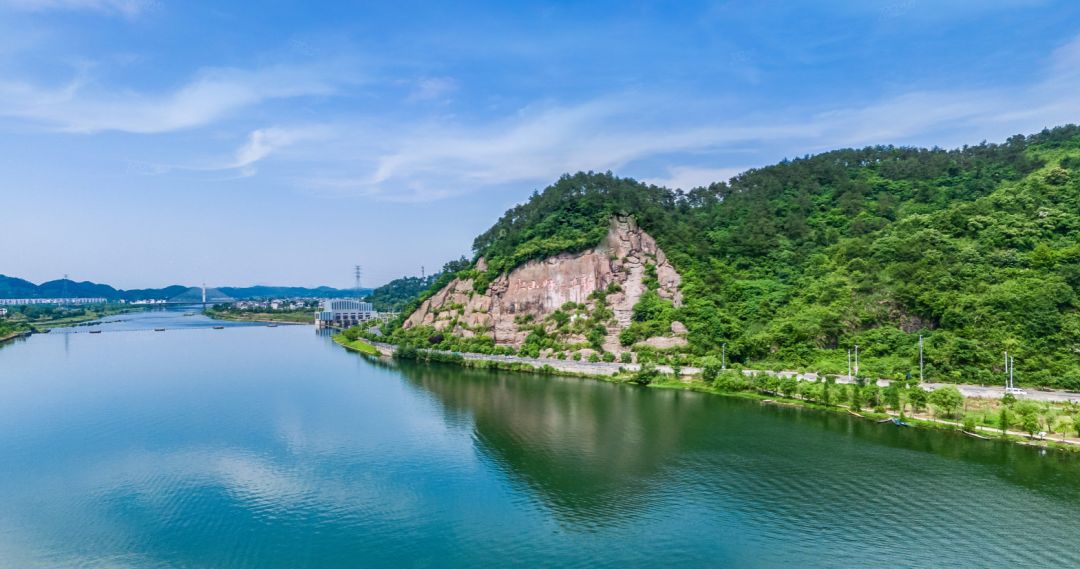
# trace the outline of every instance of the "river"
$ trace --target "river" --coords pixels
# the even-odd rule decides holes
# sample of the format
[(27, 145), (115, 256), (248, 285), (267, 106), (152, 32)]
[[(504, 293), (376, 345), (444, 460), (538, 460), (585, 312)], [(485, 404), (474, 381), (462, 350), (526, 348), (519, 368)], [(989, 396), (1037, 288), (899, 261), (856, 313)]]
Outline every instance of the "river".
[(310, 327), (220, 323), (168, 310), (115, 316), (110, 323), (35, 336), (0, 347), (0, 567), (168, 567), (261, 568), (334, 567), (668, 566), (775, 567), (1080, 566), (1080, 458), (938, 432), (874, 424), (843, 416), (681, 391), (648, 389), (581, 379), (373, 362), (343, 350)]

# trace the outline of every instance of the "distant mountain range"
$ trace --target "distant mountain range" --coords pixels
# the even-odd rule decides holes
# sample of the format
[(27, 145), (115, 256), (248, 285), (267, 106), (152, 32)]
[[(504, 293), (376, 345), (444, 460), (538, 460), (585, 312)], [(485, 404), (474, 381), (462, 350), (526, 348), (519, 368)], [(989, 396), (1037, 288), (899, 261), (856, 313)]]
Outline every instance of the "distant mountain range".
[[(176, 285), (159, 288), (120, 290), (108, 285), (86, 281), (78, 282), (67, 279), (53, 280), (36, 285), (24, 279), (0, 275), (0, 298), (36, 298), (99, 297), (114, 301), (123, 300), (130, 301), (156, 299), (189, 299), (193, 301), (201, 300), (201, 288)], [(356, 289), (339, 289), (323, 286), (314, 288), (258, 285), (249, 287), (219, 287), (208, 290), (208, 301), (219, 301), (231, 298), (238, 300), (264, 298), (300, 297), (329, 298), (343, 296), (356, 296)], [(371, 288), (360, 289), (360, 294), (364, 296), (372, 293)]]

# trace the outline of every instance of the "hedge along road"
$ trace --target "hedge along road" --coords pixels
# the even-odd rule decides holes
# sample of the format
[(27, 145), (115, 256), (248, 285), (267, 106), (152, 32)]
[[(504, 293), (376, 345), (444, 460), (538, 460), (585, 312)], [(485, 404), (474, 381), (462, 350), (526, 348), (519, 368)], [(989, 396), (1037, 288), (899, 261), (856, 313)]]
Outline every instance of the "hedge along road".
[[(588, 376), (613, 376), (622, 371), (634, 372), (640, 369), (640, 364), (563, 360), (551, 358), (534, 358), (517, 356), (454, 352), (439, 350), (421, 350), (426, 352), (459, 355), (466, 360), (529, 364), (538, 369), (546, 365), (563, 373), (578, 374)], [(928, 382), (920, 385), (929, 392), (946, 385), (955, 385), (964, 396), (988, 399), (1001, 399), (1004, 395), (1004, 386), (988, 386), (969, 384), (953, 384)], [(1050, 402), (1069, 402), (1080, 403), (1080, 393), (1057, 390), (1037, 390), (1031, 389), (1024, 395), (1017, 395), (1017, 399), (1027, 399)], [(814, 372), (779, 371), (742, 369), (743, 375), (765, 374), (778, 377), (793, 377), (800, 381), (817, 381), (821, 376)], [(370, 341), (383, 355), (391, 356), (396, 348), (393, 344)], [(701, 369), (696, 367), (681, 367), (681, 375), (684, 380), (701, 373)], [(856, 382), (850, 375), (834, 376), (837, 384), (852, 384)], [(668, 365), (658, 365), (657, 369), (662, 373), (673, 374), (675, 369)], [(890, 380), (879, 379), (876, 384), (884, 388), (890, 384)]]

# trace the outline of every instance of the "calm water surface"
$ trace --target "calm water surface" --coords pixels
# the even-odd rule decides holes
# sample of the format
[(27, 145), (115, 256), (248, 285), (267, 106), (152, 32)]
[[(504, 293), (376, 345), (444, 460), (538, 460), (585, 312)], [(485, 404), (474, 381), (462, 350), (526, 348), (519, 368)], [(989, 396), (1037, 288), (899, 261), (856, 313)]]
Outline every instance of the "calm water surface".
[(170, 311), (115, 317), (99, 334), (54, 332), (0, 347), (0, 567), (330, 567), (657, 566), (777, 567), (1080, 566), (1080, 460), (946, 434), (883, 426), (836, 416), (684, 392), (640, 389), (584, 380), (461, 370), (453, 367), (380, 365), (341, 350), (309, 327), (233, 325), (214, 331), (206, 318)]

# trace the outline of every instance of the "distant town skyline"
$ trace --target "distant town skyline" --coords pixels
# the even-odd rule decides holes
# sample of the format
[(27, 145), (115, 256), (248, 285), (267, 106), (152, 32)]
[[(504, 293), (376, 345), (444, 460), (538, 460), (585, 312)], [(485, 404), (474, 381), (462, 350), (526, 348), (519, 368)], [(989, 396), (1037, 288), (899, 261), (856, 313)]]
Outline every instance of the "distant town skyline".
[(0, 273), (39, 283), (64, 276), (130, 289), (175, 284), (353, 286), (353, 265), (364, 265), (364, 286), (375, 286), (470, 253), (471, 241), (507, 209), (567, 172), (596, 169), (685, 190), (781, 160), (840, 147), (887, 144), (949, 147), (991, 141), (1080, 120), (1080, 3), (1045, 0), (754, 3), (465, 3), (442, 6), (405, 2), (371, 6), (122, 0), (0, 0), (0, 205), (5, 237), (0, 240)]

